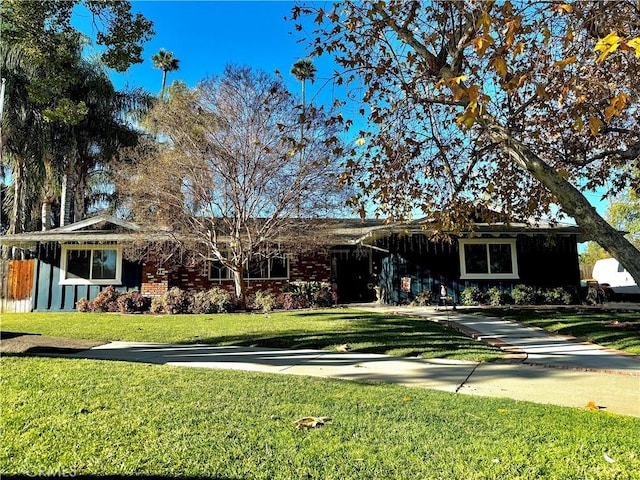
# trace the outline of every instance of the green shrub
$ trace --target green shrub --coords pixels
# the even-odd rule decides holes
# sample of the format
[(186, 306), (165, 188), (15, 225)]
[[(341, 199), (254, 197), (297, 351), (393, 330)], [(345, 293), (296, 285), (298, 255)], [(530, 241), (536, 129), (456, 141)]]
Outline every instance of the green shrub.
[(278, 307), (277, 298), (270, 290), (258, 290), (253, 297), (252, 301), (252, 305), (254, 309), (263, 311), (264, 312), (268, 312)]
[(315, 307), (319, 307), (324, 308), (332, 306), (333, 301), (331, 292), (330, 287), (323, 285), (322, 287), (314, 292), (312, 296), (312, 305)]
[(417, 294), (412, 302), (412, 305), (417, 306), (428, 306), (432, 304), (434, 300), (434, 296), (432, 290), (423, 290)]
[(556, 305), (570, 305), (574, 303), (572, 294), (561, 287), (556, 287), (558, 288), (544, 290), (542, 293), (542, 297), (545, 304)]
[(498, 287), (495, 286), (488, 289), (486, 293), (487, 300), (490, 305), (494, 306), (498, 306), (508, 304), (512, 302), (512, 298), (508, 292), (504, 291)]
[(218, 287), (214, 287), (207, 291), (201, 291), (194, 294), (191, 300), (190, 312), (198, 314), (225, 313), (229, 312), (233, 310), (233, 303), (230, 293), (223, 289)]
[(311, 303), (305, 296), (301, 296), (297, 295), (292, 292), (284, 292), (277, 296), (277, 303), (285, 310), (289, 310), (309, 308), (311, 307)]
[(296, 281), (288, 284), (283, 291), (282, 298), (278, 297), (278, 301), (285, 309), (308, 308), (313, 306), (320, 307), (327, 307), (332, 305), (332, 296), (330, 284), (314, 281)]
[(158, 296), (156, 297), (152, 297), (150, 311), (150, 313), (155, 314), (166, 314), (165, 309), (164, 300), (162, 296)]
[(520, 305), (531, 305), (536, 303), (536, 293), (534, 288), (526, 285), (518, 284), (512, 290), (511, 295), (513, 299), (515, 304)]
[(118, 296), (117, 301), (120, 313), (141, 313), (149, 311), (151, 304), (151, 299), (143, 295), (137, 291), (130, 291)]
[(486, 297), (484, 293), (479, 288), (474, 286), (470, 286), (465, 288), (461, 293), (461, 304), (469, 306), (480, 305), (486, 302)]

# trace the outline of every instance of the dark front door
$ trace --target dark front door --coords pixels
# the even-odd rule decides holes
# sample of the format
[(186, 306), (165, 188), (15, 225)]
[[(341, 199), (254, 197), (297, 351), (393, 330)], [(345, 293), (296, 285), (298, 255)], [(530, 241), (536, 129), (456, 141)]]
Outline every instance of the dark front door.
[(376, 300), (375, 292), (373, 289), (374, 284), (372, 279), (371, 254), (370, 250), (345, 250), (332, 253), (332, 275), (337, 287), (338, 299), (338, 303), (369, 302)]

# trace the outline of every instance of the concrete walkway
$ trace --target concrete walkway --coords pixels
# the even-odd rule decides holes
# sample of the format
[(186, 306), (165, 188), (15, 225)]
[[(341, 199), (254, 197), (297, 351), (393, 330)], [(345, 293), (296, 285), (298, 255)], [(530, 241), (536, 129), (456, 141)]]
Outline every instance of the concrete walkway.
[(523, 364), (574, 369), (588, 371), (634, 375), (640, 375), (640, 357), (609, 349), (587, 342), (579, 342), (572, 337), (550, 334), (541, 329), (494, 317), (484, 317), (465, 313), (464, 308), (454, 311), (450, 308), (437, 310), (433, 307), (398, 307), (366, 305), (358, 305), (358, 308), (369, 311), (419, 316), (442, 323), (447, 324), (465, 334), (477, 339), (500, 347), (521, 359)]
[(507, 398), (586, 409), (590, 401), (604, 411), (640, 417), (640, 362), (637, 357), (619, 354), (588, 344), (580, 344), (563, 337), (554, 336), (507, 321), (425, 309), (386, 308), (359, 306), (363, 309), (424, 316), (433, 320), (449, 322), (455, 327), (468, 333), (498, 341), (509, 351), (516, 353), (516, 358), (503, 363), (483, 363), (392, 357), (377, 354), (339, 353), (320, 350), (290, 350), (202, 345), (171, 345), (124, 342), (114, 342), (68, 356), (79, 358), (114, 360), (206, 368), (216, 368), (394, 383), (466, 394)]

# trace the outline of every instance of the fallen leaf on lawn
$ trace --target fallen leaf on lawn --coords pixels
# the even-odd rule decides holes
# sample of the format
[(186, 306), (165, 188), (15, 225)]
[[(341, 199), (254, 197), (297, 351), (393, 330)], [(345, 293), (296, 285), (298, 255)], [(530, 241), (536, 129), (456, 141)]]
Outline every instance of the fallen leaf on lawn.
[(410, 397), (406, 396), (403, 398), (403, 402), (404, 400), (405, 402), (410, 400)]
[(611, 463), (615, 463), (615, 460), (610, 457), (606, 454), (604, 454), (604, 457), (607, 462)]
[(331, 420), (329, 417), (304, 417), (299, 419), (295, 422), (296, 424), (296, 428), (301, 429), (307, 429), (321, 427)]
[(342, 353), (350, 352), (351, 348), (349, 344), (344, 344), (337, 347), (336, 346), (336, 351)]
[(591, 410), (599, 410), (599, 408), (595, 403), (594, 401), (591, 401), (587, 403), (587, 408)]

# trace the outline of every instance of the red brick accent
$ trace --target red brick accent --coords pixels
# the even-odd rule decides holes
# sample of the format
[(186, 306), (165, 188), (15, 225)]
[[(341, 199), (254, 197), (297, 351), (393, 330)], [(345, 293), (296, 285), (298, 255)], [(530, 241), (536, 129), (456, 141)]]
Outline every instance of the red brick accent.
[(153, 297), (160, 296), (168, 290), (168, 286), (169, 272), (166, 266), (158, 266), (150, 262), (144, 262), (142, 266), (142, 276), (141, 293), (144, 295)]
[(290, 281), (307, 281), (330, 282), (331, 278), (331, 266), (330, 255), (327, 253), (318, 253), (314, 255), (299, 255), (291, 259), (290, 266)]
[[(142, 272), (142, 286), (141, 291), (144, 295), (159, 296), (172, 287), (178, 287), (191, 293), (209, 289), (215, 286), (222, 288), (232, 293), (234, 292), (234, 280), (212, 281), (208, 279), (208, 266), (204, 264), (198, 264), (191, 266), (173, 266), (167, 265), (157, 266), (151, 262), (144, 262)], [(289, 279), (259, 280), (247, 280), (247, 293), (251, 294), (261, 290), (270, 290), (277, 294), (291, 281), (308, 281), (329, 282), (331, 274), (330, 254), (325, 253), (314, 255), (302, 255), (292, 256), (290, 260)]]

